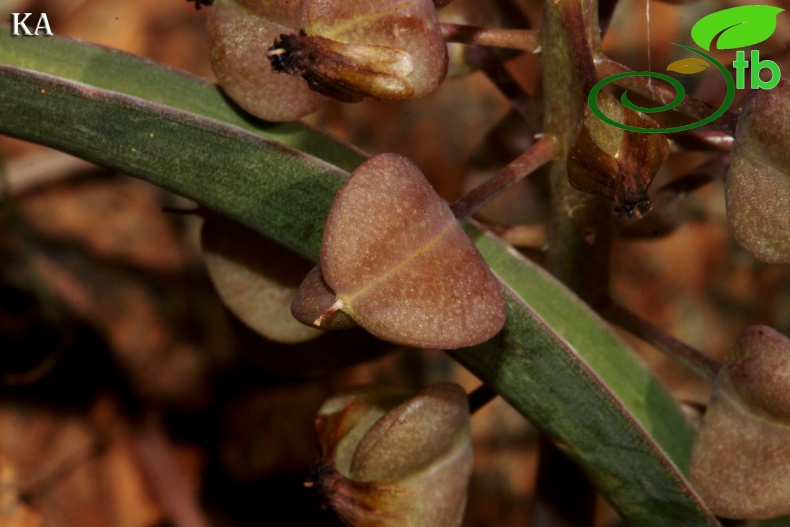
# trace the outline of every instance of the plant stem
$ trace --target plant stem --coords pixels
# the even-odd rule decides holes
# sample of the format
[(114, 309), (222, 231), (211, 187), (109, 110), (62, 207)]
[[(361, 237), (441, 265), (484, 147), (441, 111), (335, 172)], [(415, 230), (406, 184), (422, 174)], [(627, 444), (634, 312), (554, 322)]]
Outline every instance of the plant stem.
[(470, 414), (474, 414), (483, 407), (492, 401), (498, 396), (497, 392), (485, 384), (481, 384), (481, 385), (468, 394), (469, 401), (469, 408)]
[(507, 29), (447, 23), (441, 23), (442, 32), (446, 41), (468, 44), (514, 49), (535, 53), (540, 45), (540, 38), (538, 30), (518, 29)]
[(534, 119), (535, 112), (534, 108), (535, 103), (510, 73), (494, 52), (488, 48), (477, 46), (468, 46), (464, 53), (465, 60), (472, 66), (483, 71), (500, 92), (509, 100), (513, 107), (524, 119), (529, 121)]
[[(569, 31), (580, 34), (573, 36), (586, 38), (592, 54), (600, 49), (600, 33), (597, 18), (597, 0), (544, 0), (541, 53), (544, 101), (544, 131), (555, 135), (559, 141), (560, 153), (552, 164), (550, 173), (551, 197), (551, 215), (548, 233), (547, 268), (558, 278), (588, 302), (608, 290), (609, 257), (612, 231), (612, 217), (609, 205), (602, 199), (577, 191), (570, 186), (567, 171), (567, 153), (577, 126), (583, 117), (586, 100), (583, 94), (583, 84), (588, 84), (586, 67), (577, 65)], [(595, 490), (582, 471), (545, 437), (541, 445), (533, 520), (535, 525), (552, 525), (583, 527), (591, 525), (594, 516)], [(572, 3), (580, 4), (581, 21), (568, 19), (566, 13), (575, 11)], [(584, 78), (580, 81), (578, 77), (580, 71)]]
[(526, 151), (492, 177), (479, 185), (450, 205), (451, 209), (458, 220), (462, 221), (469, 218), (477, 211), (499, 195), (512, 185), (536, 170), (541, 166), (555, 158), (559, 151), (558, 143), (555, 137), (550, 134), (544, 135)]
[[(559, 155), (552, 165), (550, 174), (551, 190), (551, 218), (549, 223), (547, 265), (552, 273), (588, 302), (608, 291), (609, 256), (612, 230), (612, 216), (609, 203), (598, 197), (578, 191), (570, 186), (567, 173), (567, 153), (577, 126), (583, 116), (586, 102), (577, 74), (578, 70), (574, 57), (568, 32), (571, 28), (565, 22), (564, 11), (573, 10), (564, 4), (577, 3), (581, 0), (545, 0), (542, 34), (542, 56), (545, 117), (544, 131), (555, 135), (560, 143)], [(583, 33), (587, 38), (594, 56), (601, 45), (597, 23), (597, 2), (592, 0), (579, 11), (585, 16)], [(572, 32), (583, 31), (573, 27)]]
[(511, 245), (518, 248), (543, 250), (546, 244), (546, 230), (545, 225), (538, 224), (536, 225), (515, 225), (504, 227), (490, 226), (490, 229), (502, 239)]
[[(665, 104), (675, 98), (674, 88), (663, 80), (650, 77), (637, 77), (622, 78), (613, 82), (617, 85), (632, 91), (657, 103)], [(686, 94), (684, 100), (673, 110), (685, 115), (697, 119), (701, 119), (715, 112), (716, 108), (711, 105)], [(624, 72), (633, 71), (628, 67), (608, 58), (596, 56), (595, 64), (598, 73), (602, 78)], [(727, 134), (734, 136), (738, 115), (728, 111), (712, 123)]]
[(588, 39), (584, 15), (581, 1), (565, 1), (560, 3), (562, 19), (568, 39), (571, 54), (583, 95), (585, 99), (589, 93), (598, 81), (598, 77)]
[(595, 494), (594, 489), (586, 477), (570, 459), (566, 456), (545, 436), (541, 435), (539, 445), (538, 473), (536, 484), (537, 503), (535, 509), (532, 523), (534, 527), (592, 526), (594, 522)]
[(601, 308), (601, 313), (605, 318), (648, 343), (693, 371), (710, 382), (714, 382), (722, 364), (672, 336), (667, 332), (612, 301), (608, 301)]
[(667, 134), (667, 136), (671, 141), (685, 150), (704, 151), (714, 151), (727, 152), (731, 151), (734, 141), (733, 136), (721, 132), (711, 131), (703, 132), (695, 130), (689, 130), (689, 131)]

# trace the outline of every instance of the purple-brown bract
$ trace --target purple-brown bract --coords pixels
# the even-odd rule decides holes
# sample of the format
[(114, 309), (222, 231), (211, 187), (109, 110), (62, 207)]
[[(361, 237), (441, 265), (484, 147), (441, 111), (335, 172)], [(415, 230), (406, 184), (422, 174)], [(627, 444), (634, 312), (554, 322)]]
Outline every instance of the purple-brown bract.
[(504, 324), (506, 309), (500, 285), (446, 204), (435, 192), (416, 166), (401, 155), (381, 154), (361, 164), (337, 194), (326, 224), (320, 262), (323, 278), (337, 297), (337, 306), (368, 331), (385, 340), (414, 347), (449, 349), (478, 344), (494, 336)]

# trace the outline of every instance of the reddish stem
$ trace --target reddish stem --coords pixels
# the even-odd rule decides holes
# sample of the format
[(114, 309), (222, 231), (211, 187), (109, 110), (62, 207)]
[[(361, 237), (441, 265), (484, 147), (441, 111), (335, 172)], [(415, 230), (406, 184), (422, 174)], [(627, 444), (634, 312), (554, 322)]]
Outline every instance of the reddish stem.
[(560, 4), (563, 24), (569, 40), (571, 54), (577, 71), (577, 75), (585, 98), (598, 81), (595, 64), (587, 37), (584, 14), (582, 10), (582, 3), (577, 1), (567, 1)]
[(448, 23), (442, 23), (441, 28), (445, 41), (513, 49), (526, 51), (534, 53), (540, 46), (540, 40), (539, 31), (535, 30), (495, 28)]
[(512, 185), (525, 177), (543, 165), (556, 157), (559, 152), (559, 143), (552, 134), (546, 134), (521, 155), (502, 169), (493, 177), (485, 181), (451, 204), (450, 207), (458, 220), (462, 221), (468, 218)]
[(601, 308), (601, 314), (610, 321), (643, 340), (682, 364), (710, 382), (714, 382), (722, 364), (672, 336), (667, 332), (612, 301), (608, 301)]
[(210, 527), (210, 521), (201, 508), (192, 488), (177, 462), (173, 448), (166, 437), (164, 431), (157, 422), (150, 420), (135, 427), (131, 434), (132, 446), (143, 473), (152, 491), (157, 498), (167, 519), (174, 527)]
[(685, 150), (704, 151), (712, 151), (729, 152), (732, 148), (734, 141), (733, 137), (723, 132), (711, 131), (703, 132), (692, 130), (671, 134), (667, 134), (668, 138)]
[(474, 414), (483, 407), (495, 399), (499, 395), (495, 391), (486, 384), (482, 384), (474, 390), (468, 394), (469, 402), (469, 406), (470, 414)]
[(515, 110), (525, 119), (529, 121), (533, 120), (535, 115), (535, 103), (507, 69), (502, 62), (492, 50), (481, 46), (468, 46), (464, 53), (464, 57), (468, 64), (484, 72), (491, 81), (510, 102)]

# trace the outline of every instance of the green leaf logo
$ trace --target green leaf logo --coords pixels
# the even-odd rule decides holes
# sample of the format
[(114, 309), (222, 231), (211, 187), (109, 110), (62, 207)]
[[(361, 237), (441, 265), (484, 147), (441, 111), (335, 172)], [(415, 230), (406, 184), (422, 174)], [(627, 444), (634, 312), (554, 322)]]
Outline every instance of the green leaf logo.
[(708, 52), (714, 39), (718, 34), (721, 34), (716, 44), (716, 49), (732, 49), (755, 45), (762, 42), (770, 37), (776, 29), (776, 18), (784, 9), (771, 6), (759, 5), (745, 5), (715, 12), (700, 19), (692, 28), (691, 37), (696, 44)]

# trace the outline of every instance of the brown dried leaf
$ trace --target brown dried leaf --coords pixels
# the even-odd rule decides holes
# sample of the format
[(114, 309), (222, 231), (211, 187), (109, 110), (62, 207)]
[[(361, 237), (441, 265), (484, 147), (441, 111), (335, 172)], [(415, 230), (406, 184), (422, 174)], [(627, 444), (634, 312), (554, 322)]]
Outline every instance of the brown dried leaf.
[(133, 452), (129, 427), (115, 404), (105, 397), (98, 401), (88, 416), (53, 410), (46, 410), (27, 405), (14, 406), (8, 405), (0, 406), (0, 458), (13, 464), (20, 490), (26, 494), (33, 509), (40, 513), (42, 526), (49, 527), (148, 527), (161, 523), (164, 519), (162, 511), (148, 487)]
[(343, 310), (360, 325), (375, 335), (389, 341), (416, 347), (451, 348), (473, 345), (489, 339), (501, 329), (505, 318), (504, 298), (498, 282), (447, 206), (435, 192), (418, 169), (404, 157), (394, 154), (383, 154), (374, 157), (359, 166), (337, 194), (326, 224), (321, 257), (321, 270), (326, 283), (335, 292)]
[(41, 515), (22, 500), (22, 491), (17, 472), (11, 461), (6, 458), (0, 451), (0, 525), (7, 527), (39, 527), (43, 525)]

